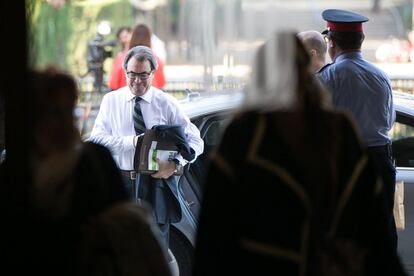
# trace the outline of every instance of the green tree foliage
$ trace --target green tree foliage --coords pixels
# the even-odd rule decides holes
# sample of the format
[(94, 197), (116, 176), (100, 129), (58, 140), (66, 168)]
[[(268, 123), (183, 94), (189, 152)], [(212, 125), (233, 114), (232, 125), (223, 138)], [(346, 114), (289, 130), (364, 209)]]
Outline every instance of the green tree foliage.
[[(98, 24), (102, 21), (107, 21), (110, 23), (112, 31), (108, 37), (105, 37), (105, 41), (113, 39), (116, 39), (115, 35), (117, 28), (123, 25), (133, 25), (132, 7), (128, 0), (106, 1), (101, 1), (85, 1), (73, 2), (73, 9), (72, 20), (77, 23), (74, 26), (74, 33), (76, 34), (72, 39), (70, 45), (71, 53), (72, 57), (70, 61), (72, 70), (78, 75), (84, 75), (87, 71), (87, 61), (86, 63), (88, 41), (92, 40), (97, 35), (96, 31)], [(105, 65), (105, 71), (108, 72), (112, 59), (107, 59)], [(120, 51), (118, 47), (115, 47), (114, 52)]]
[[(53, 8), (45, 0), (26, 0), (26, 4), (28, 15), (29, 42), (30, 64), (33, 66), (40, 67), (49, 64), (54, 64), (59, 66), (78, 76), (86, 75), (87, 71), (87, 49), (88, 41), (92, 40), (96, 35), (96, 29), (99, 22), (104, 20), (109, 22), (112, 28), (112, 33), (104, 40), (115, 39), (116, 29), (122, 25), (128, 25), (132, 26), (134, 22), (131, 5), (128, 0), (76, 0), (66, 1), (65, 5), (58, 9)], [(117, 52), (120, 48), (116, 47), (113, 52)], [(110, 63), (112, 59), (108, 59), (106, 64)], [(108, 65), (104, 68), (110, 68)]]
[(30, 36), (29, 45), (30, 60), (32, 65), (38, 66), (42, 66), (50, 64), (54, 64), (68, 70), (68, 55), (69, 43), (72, 33), (72, 24), (70, 18), (70, 4), (66, 4), (59, 9), (56, 9), (44, 1), (29, 0), (27, 5), (30, 12), (27, 16), (30, 16), (29, 23)]

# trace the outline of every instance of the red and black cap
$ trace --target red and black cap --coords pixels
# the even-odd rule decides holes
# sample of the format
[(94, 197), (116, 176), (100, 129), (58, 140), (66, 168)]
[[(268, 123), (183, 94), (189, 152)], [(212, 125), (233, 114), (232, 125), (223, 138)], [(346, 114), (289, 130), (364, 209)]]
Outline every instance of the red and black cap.
[(327, 21), (327, 29), (322, 32), (322, 34), (326, 34), (330, 31), (343, 32), (363, 32), (362, 24), (370, 19), (362, 15), (352, 12), (344, 10), (333, 9), (329, 9), (322, 12), (322, 16), (325, 21)]

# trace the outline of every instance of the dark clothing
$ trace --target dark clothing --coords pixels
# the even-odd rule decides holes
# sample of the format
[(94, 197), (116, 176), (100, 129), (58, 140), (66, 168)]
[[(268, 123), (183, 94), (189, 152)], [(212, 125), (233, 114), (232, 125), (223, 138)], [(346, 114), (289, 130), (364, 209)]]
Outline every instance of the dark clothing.
[[(181, 208), (180, 208), (178, 200), (172, 195), (167, 183), (168, 180), (155, 179), (147, 175), (140, 175), (138, 180), (129, 178), (130, 174), (126, 172), (123, 176), (126, 189), (131, 199), (143, 205), (141, 199), (145, 201), (146, 207), (152, 211), (152, 215), (160, 230), (162, 246), (164, 247), (165, 253), (168, 257), (170, 222), (178, 222), (181, 218)], [(140, 177), (144, 178), (143, 182), (138, 183)], [(174, 178), (171, 179), (175, 182), (170, 185), (177, 186)], [(155, 184), (155, 189), (150, 187)], [(175, 221), (171, 221), (172, 218)]]
[[(170, 230), (170, 223), (165, 223), (167, 224), (158, 224), (158, 227), (160, 231), (161, 242), (163, 247), (165, 251), (165, 253), (168, 258), (170, 257), (168, 251), (169, 246)], [(168, 261), (171, 261), (169, 258)]]
[(154, 178), (149, 175), (141, 175), (138, 176), (138, 184), (136, 179), (131, 179), (125, 175), (123, 175), (124, 183), (130, 197), (133, 200), (141, 199), (150, 204), (151, 208), (153, 208), (155, 221), (160, 224), (173, 223), (179, 222), (181, 219), (181, 209), (178, 198), (178, 188), (174, 177), (170, 177), (169, 179), (158, 179)]
[[(138, 187), (138, 198), (139, 198), (149, 203), (152, 207), (154, 211), (154, 215), (157, 223), (163, 224), (179, 222), (181, 219), (181, 207), (179, 201), (179, 195), (178, 188), (175, 177), (172, 176), (167, 179), (158, 179), (154, 178), (149, 175), (141, 174), (140, 177)], [(187, 141), (182, 127), (178, 125), (157, 125), (152, 128), (157, 131), (157, 136), (165, 140), (169, 140), (177, 146), (182, 157), (188, 161), (195, 159), (195, 152), (189, 145)], [(138, 158), (134, 157), (135, 162)]]
[[(20, 218), (19, 228), (7, 236), (7, 243), (14, 248), (7, 251), (5, 262), (13, 267), (13, 273), (17, 275), (30, 273), (42, 275), (81, 275), (79, 263), (79, 247), (81, 243), (83, 226), (92, 218), (97, 216), (113, 205), (127, 200), (127, 195), (117, 168), (109, 151), (102, 146), (90, 143), (84, 143), (78, 159), (73, 169), (63, 181), (58, 183), (49, 182), (57, 189), (49, 189), (50, 186), (36, 190), (35, 196), (35, 189), (31, 186), (30, 193), (31, 200), (26, 214)], [(69, 203), (66, 208), (62, 208), (62, 212), (57, 217), (55, 210), (61, 207), (60, 199), (66, 199)], [(50, 199), (50, 202), (38, 201), (39, 194), (41, 198)], [(56, 195), (49, 196), (51, 191), (55, 191)], [(11, 229), (17, 225), (9, 225), (7, 228)], [(41, 209), (38, 204), (42, 204)], [(53, 170), (54, 166), (49, 168)], [(51, 208), (42, 208), (47, 206)]]
[(179, 222), (182, 216), (181, 209), (178, 197), (178, 188), (176, 180), (173, 176), (167, 179), (160, 179), (154, 178), (149, 175), (140, 175), (140, 181), (138, 187), (138, 198), (143, 200), (147, 202), (152, 206), (154, 213), (155, 221), (160, 224), (173, 223)]
[[(154, 178), (150, 175), (146, 174), (140, 174), (137, 181), (130, 180), (126, 180), (128, 190), (133, 197), (131, 198), (140, 199), (148, 203), (152, 208), (155, 220), (159, 224), (164, 237), (168, 249), (169, 242), (169, 224), (179, 222), (182, 216), (182, 212), (179, 200), (178, 186), (174, 175), (167, 179), (160, 179)], [(157, 136), (161, 139), (170, 141), (176, 145), (182, 157), (188, 161), (195, 159), (195, 152), (189, 145), (186, 139), (182, 126), (176, 125), (156, 125), (151, 128), (157, 131)], [(138, 169), (138, 156), (139, 150), (136, 150), (134, 160), (134, 167)], [(137, 149), (140, 147), (138, 142)]]
[(84, 228), (82, 247), (79, 253), (83, 269), (81, 274), (75, 274), (73, 275), (98, 276), (102, 275), (113, 276), (133, 275), (148, 276), (167, 276), (171, 275), (166, 255), (161, 245), (162, 241), (158, 228), (154, 223), (151, 213), (146, 209), (132, 202), (124, 202), (122, 203), (113, 205), (88, 223)]
[[(286, 112), (249, 112), (236, 117), (226, 130), (218, 150), (212, 161), (207, 180), (200, 217), (196, 246), (194, 275), (405, 275), (397, 255), (393, 250), (387, 228), (383, 187), (372, 162), (361, 145), (350, 120), (341, 113), (320, 111), (306, 115)], [(285, 126), (296, 126), (289, 129)]]
[(74, 216), (83, 216), (87, 218), (100, 212), (108, 206), (115, 202), (127, 200), (127, 195), (123, 183), (113, 159), (108, 149), (100, 145), (88, 142), (85, 142), (83, 152), (73, 176), (76, 179), (72, 182), (75, 186), (72, 210)]
[[(170, 141), (177, 146), (178, 152), (184, 159), (188, 161), (192, 161), (195, 157), (195, 151), (190, 146), (187, 141), (186, 136), (183, 129), (181, 125), (155, 125), (152, 129), (156, 131), (156, 136), (165, 141)], [(134, 156), (134, 166), (135, 170), (138, 170), (139, 164), (139, 155), (140, 151), (136, 149)], [(137, 144), (137, 148), (141, 147), (142, 139), (140, 139)]]
[(187, 141), (186, 136), (182, 127), (183, 126), (177, 125), (155, 125), (152, 129), (156, 130), (159, 136), (166, 140), (168, 140), (175, 144), (178, 148), (179, 149), (179, 153), (185, 160), (190, 161), (194, 159), (195, 157), (195, 153), (194, 149), (191, 148)]
[(386, 210), (388, 218), (389, 231), (392, 239), (392, 244), (395, 251), (397, 251), (398, 243), (398, 238), (396, 226), (394, 217), (393, 213), (395, 193), (396, 172), (392, 150), (391, 145), (387, 144), (389, 145), (374, 147), (368, 147), (368, 152), (373, 160), (375, 165), (383, 180), (384, 185), (384, 189), (386, 197)]
[(130, 200), (135, 201), (137, 200), (137, 191), (136, 178), (131, 178), (131, 174), (132, 172), (135, 173), (135, 171), (121, 171), (121, 174), (124, 182), (125, 188), (127, 192), (130, 199)]

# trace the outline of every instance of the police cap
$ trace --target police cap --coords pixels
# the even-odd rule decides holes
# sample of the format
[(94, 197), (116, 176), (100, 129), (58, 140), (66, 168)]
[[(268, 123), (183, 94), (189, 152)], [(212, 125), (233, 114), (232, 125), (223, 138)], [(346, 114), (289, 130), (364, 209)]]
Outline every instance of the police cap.
[(322, 34), (326, 34), (330, 31), (345, 32), (361, 32), (363, 31), (362, 27), (362, 23), (368, 21), (369, 19), (362, 15), (352, 12), (344, 10), (334, 9), (330, 9), (323, 11), (322, 16), (325, 21), (327, 21), (327, 29), (322, 32)]

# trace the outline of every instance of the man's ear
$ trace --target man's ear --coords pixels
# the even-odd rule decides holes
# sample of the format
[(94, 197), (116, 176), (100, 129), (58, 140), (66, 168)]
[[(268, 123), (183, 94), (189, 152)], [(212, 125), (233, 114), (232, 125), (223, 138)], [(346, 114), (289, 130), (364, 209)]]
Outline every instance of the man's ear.
[(311, 49), (309, 52), (310, 57), (318, 56), (317, 55), (317, 53), (315, 49)]
[(335, 46), (335, 41), (332, 39), (330, 39), (328, 45), (329, 48), (331, 48)]

